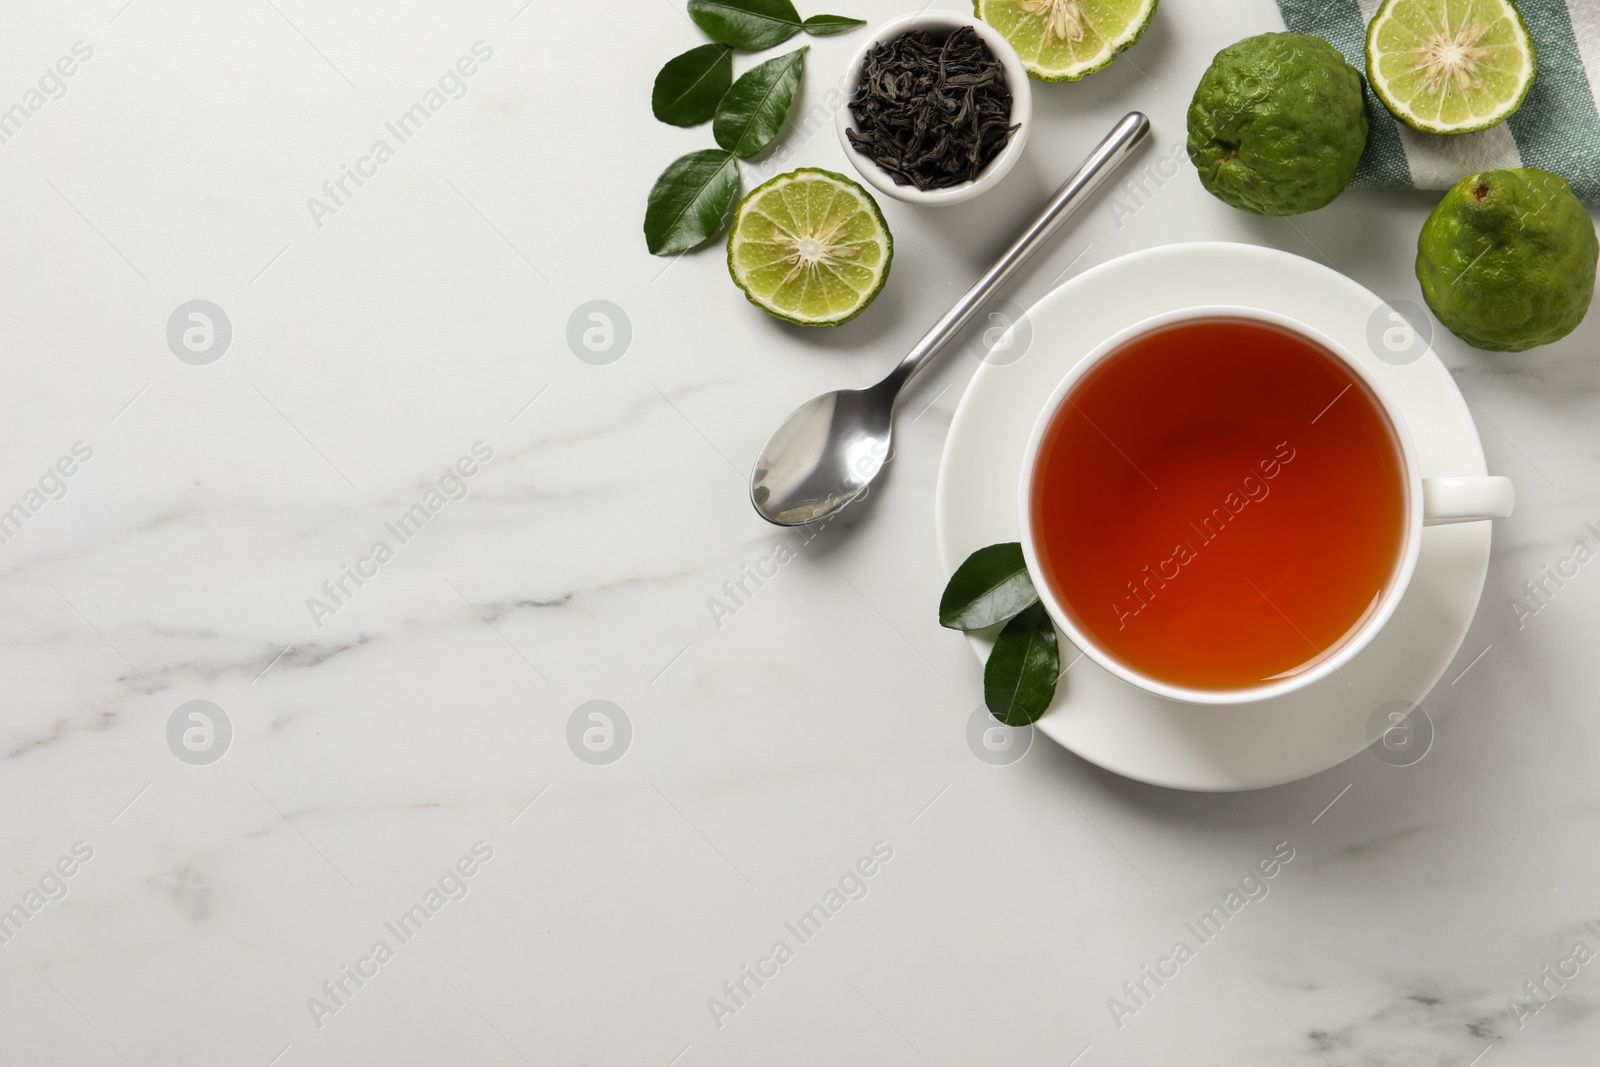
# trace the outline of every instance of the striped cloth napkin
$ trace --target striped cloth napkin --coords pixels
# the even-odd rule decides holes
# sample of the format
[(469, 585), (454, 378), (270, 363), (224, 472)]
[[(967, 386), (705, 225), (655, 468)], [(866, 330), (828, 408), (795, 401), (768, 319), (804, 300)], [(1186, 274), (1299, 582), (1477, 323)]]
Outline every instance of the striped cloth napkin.
[[(1600, 204), (1600, 114), (1597, 110), (1596, 88), (1600, 86), (1600, 0), (1519, 0), (1518, 4), (1534, 40), (1537, 59), (1536, 79), (1520, 110), (1504, 123), (1479, 133), (1444, 137), (1420, 132), (1394, 120), (1369, 88), (1366, 96), (1371, 127), (1366, 150), (1352, 185), (1447, 189), (1466, 176), (1484, 170), (1524, 166), (1541, 168), (1564, 177), (1582, 202)], [(1276, 0), (1288, 29), (1324, 38), (1340, 49), (1352, 65), (1364, 72), (1366, 24), (1375, 14), (1382, 0)]]

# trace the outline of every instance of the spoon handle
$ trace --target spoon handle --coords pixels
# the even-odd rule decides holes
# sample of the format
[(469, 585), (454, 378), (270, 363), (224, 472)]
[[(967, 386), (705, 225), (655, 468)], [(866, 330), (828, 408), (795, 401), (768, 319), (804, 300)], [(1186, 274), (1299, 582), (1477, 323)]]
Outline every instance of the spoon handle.
[(932, 356), (973, 317), (981, 304), (1011, 277), (1024, 262), (1057, 232), (1063, 223), (1131, 153), (1150, 131), (1150, 122), (1144, 114), (1132, 111), (1119, 122), (1072, 176), (1054, 193), (1041, 212), (942, 318), (922, 338), (878, 387), (896, 393), (930, 361)]

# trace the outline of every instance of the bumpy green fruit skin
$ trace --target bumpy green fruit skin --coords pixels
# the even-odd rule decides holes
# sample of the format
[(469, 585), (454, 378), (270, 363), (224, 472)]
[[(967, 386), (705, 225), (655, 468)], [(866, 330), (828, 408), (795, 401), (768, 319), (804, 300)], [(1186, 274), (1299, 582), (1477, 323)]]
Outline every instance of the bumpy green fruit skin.
[(1537, 168), (1495, 170), (1470, 176), (1449, 191), (1424, 224), (1418, 242), (1416, 271), (1425, 299), (1441, 323), (1472, 346), (1486, 350), (1516, 352), (1556, 341), (1573, 331), (1584, 318), (1593, 297), (1600, 244), (1588, 214), (1563, 178)]
[(1368, 130), (1361, 75), (1333, 46), (1320, 38), (1289, 32), (1263, 34), (1242, 40), (1218, 53), (1198, 85), (1188, 112), (1188, 153), (1206, 189), (1230, 206), (1263, 215), (1291, 215), (1322, 208), (1347, 187), (1364, 151)]

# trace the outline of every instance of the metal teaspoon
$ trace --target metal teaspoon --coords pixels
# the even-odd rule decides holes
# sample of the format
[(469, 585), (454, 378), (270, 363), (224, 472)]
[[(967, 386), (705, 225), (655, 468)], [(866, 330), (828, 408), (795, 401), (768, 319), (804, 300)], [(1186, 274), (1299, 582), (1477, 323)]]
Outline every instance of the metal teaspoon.
[(1140, 112), (1132, 112), (1123, 118), (989, 269), (923, 337), (882, 381), (864, 390), (840, 390), (819, 396), (794, 411), (768, 440), (757, 461), (751, 479), (751, 501), (760, 516), (777, 525), (796, 526), (830, 515), (858, 497), (880, 472), (890, 451), (894, 405), (902, 389), (973, 316), (981, 304), (1021, 266), (1128, 156), (1150, 131), (1149, 119)]

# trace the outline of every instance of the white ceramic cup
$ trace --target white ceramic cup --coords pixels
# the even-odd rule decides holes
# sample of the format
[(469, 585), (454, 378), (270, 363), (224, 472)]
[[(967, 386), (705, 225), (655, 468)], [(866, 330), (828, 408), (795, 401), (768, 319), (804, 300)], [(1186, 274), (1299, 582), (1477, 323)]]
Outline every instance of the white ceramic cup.
[[(1012, 44), (991, 27), (969, 15), (951, 11), (925, 10), (886, 22), (874, 29), (870, 38), (855, 52), (839, 82), (840, 101), (835, 114), (838, 138), (848, 159), (863, 179), (880, 192), (905, 202), (927, 206), (943, 206), (964, 202), (997, 184), (1011, 169), (1022, 153), (1031, 125), (1031, 82), (1020, 58)], [(971, 27), (1000, 63), (1012, 98), (1011, 122), (1018, 126), (998, 156), (974, 179), (944, 189), (920, 190), (913, 185), (896, 184), (894, 177), (851, 144), (846, 132), (856, 127), (848, 104), (860, 83), (861, 72), (870, 49), (919, 29), (947, 33), (965, 27)]]
[[(1235, 306), (1204, 306), (1173, 311), (1144, 320), (1107, 339), (1081, 360), (1058, 386), (1035, 425), (1026, 449), (1019, 492), (1023, 555), (1048, 614), (1070, 641), (1112, 674), (1137, 687), (1161, 697), (1195, 704), (1228, 705), (1271, 699), (1305, 687), (1342, 668), (1380, 632), (1400, 602), (1415, 569), (1424, 526), (1485, 520), (1510, 516), (1515, 503), (1511, 480), (1499, 476), (1422, 477), (1413, 441), (1400, 408), (1359, 359), (1317, 329), (1273, 311)], [(1136, 337), (1180, 322), (1208, 319), (1241, 319), (1275, 327), (1298, 335), (1338, 358), (1353, 375), (1370, 389), (1391, 425), (1400, 450), (1406, 515), (1399, 564), (1376, 606), (1334, 646), (1313, 657), (1293, 676), (1247, 688), (1212, 691), (1173, 685), (1130, 668), (1103, 649), (1076, 624), (1063, 601), (1044, 579), (1035, 539), (1032, 485), (1044, 436), (1075, 387), (1089, 371)]]

